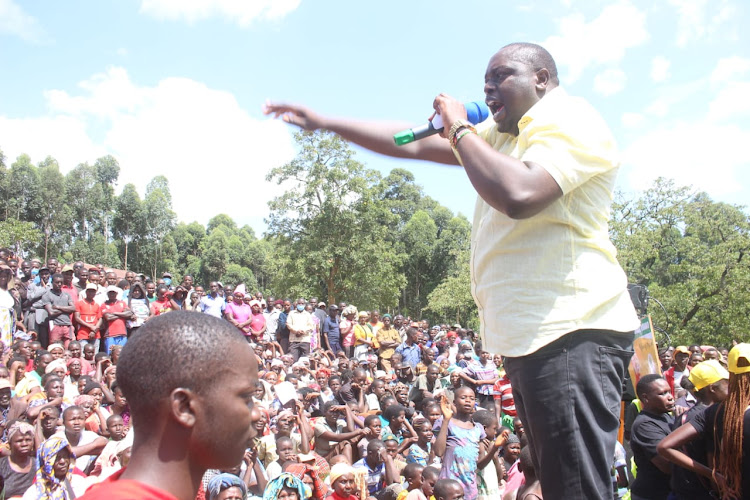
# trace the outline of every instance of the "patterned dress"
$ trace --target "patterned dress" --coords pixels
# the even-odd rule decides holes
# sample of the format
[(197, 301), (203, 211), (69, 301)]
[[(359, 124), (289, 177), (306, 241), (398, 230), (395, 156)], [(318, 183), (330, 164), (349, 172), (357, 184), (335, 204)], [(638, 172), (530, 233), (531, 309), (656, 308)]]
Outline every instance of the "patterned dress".
[(463, 484), (465, 500), (474, 500), (478, 497), (477, 480), (477, 465), (480, 441), (486, 437), (485, 431), (481, 424), (475, 422), (473, 428), (467, 429), (458, 426), (451, 420), (448, 424), (448, 433), (446, 443), (446, 450), (439, 478), (455, 479)]

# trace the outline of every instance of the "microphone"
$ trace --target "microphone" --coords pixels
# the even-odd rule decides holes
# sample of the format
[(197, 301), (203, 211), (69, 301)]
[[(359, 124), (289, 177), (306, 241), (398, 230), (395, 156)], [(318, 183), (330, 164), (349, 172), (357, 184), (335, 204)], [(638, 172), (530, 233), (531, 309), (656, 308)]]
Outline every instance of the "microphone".
[[(431, 122), (430, 120), (424, 125), (405, 130), (398, 133), (393, 136), (396, 145), (401, 146), (412, 142), (433, 135), (442, 131), (443, 127), (442, 117), (437, 113)], [(475, 124), (482, 122), (489, 116), (489, 110), (484, 101), (476, 101), (472, 102), (464, 103), (467, 113), (467, 119), (470, 123)]]

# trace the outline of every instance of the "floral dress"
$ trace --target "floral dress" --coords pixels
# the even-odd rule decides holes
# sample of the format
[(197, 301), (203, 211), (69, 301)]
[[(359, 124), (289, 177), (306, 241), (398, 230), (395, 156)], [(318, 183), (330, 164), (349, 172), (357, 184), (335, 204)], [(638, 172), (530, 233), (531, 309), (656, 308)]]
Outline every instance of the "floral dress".
[(440, 479), (454, 479), (463, 484), (465, 500), (474, 500), (478, 497), (477, 478), (477, 465), (480, 441), (486, 437), (485, 431), (481, 424), (475, 422), (473, 428), (467, 429), (458, 426), (451, 420), (448, 424), (448, 431), (445, 454), (443, 458)]

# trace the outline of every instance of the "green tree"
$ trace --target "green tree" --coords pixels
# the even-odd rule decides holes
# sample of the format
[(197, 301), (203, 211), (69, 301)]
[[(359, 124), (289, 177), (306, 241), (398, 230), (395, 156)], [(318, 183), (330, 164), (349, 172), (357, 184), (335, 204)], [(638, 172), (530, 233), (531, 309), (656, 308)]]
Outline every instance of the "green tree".
[(129, 269), (129, 253), (130, 243), (141, 237), (145, 229), (145, 216), (144, 207), (136, 188), (133, 184), (126, 184), (121, 193), (116, 199), (114, 203), (115, 207), (113, 218), (113, 236), (122, 242), (123, 252), (122, 259), (126, 270)]
[(12, 218), (25, 221), (35, 221), (40, 210), (39, 179), (38, 169), (31, 162), (29, 156), (24, 154), (18, 157), (16, 161), (12, 164), (8, 177), (8, 185), (7, 189), (8, 195), (7, 202), (6, 217)]
[(388, 229), (381, 221), (396, 223), (397, 219), (378, 198), (379, 175), (353, 159), (353, 152), (340, 137), (326, 132), (299, 132), (295, 137), (302, 150), (289, 164), (273, 169), (266, 178), (286, 187), (286, 192), (269, 203), (270, 213), (268, 220), (269, 232), (277, 250), (276, 259), (280, 267), (274, 283), (274, 290), (292, 295), (323, 295), (330, 304), (341, 298), (365, 307), (376, 306), (395, 306), (404, 278), (398, 271), (400, 257), (387, 241)]
[[(146, 246), (150, 250), (151, 256), (148, 268), (153, 276), (168, 269), (166, 263), (162, 262), (164, 248), (162, 241), (172, 229), (175, 223), (176, 215), (172, 210), (172, 201), (167, 178), (163, 176), (157, 176), (151, 180), (147, 186), (144, 200), (145, 222), (145, 231), (144, 235), (149, 241)], [(170, 262), (170, 266), (175, 266), (174, 262)]]
[(23, 252), (35, 245), (42, 239), (42, 234), (39, 230), (35, 228), (33, 223), (25, 221), (20, 221), (16, 219), (8, 218), (0, 222), (0, 246), (13, 249), (15, 253), (23, 255)]
[(673, 181), (659, 179), (642, 197), (632, 200), (618, 200), (614, 207), (611, 229), (612, 238), (619, 251), (618, 257), (631, 282), (647, 285), (651, 295), (663, 305), (666, 313), (652, 301), (650, 311), (657, 326), (666, 328), (677, 343), (710, 343), (730, 345), (732, 340), (743, 338), (750, 327), (750, 267), (747, 256), (750, 246), (750, 220), (741, 207), (712, 201), (705, 193), (691, 193), (689, 188), (675, 186)]
[[(44, 236), (43, 252), (44, 260), (48, 259), (50, 242), (53, 239), (60, 239), (69, 234), (72, 213), (66, 202), (65, 193), (65, 178), (60, 172), (58, 162), (50, 156), (38, 165), (39, 185), (39, 198), (38, 203), (40, 207), (37, 223)], [(59, 254), (62, 247), (61, 241), (55, 254)]]

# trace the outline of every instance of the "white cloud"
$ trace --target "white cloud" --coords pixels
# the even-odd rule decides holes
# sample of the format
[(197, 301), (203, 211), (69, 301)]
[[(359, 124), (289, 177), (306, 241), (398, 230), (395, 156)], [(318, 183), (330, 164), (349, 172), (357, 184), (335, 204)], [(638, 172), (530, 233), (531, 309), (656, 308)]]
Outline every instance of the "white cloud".
[(129, 52), (127, 48), (121, 47), (116, 50), (116, 53), (118, 56), (125, 57), (129, 55)]
[(738, 82), (730, 82), (716, 94), (716, 97), (709, 103), (708, 119), (713, 122), (718, 123), (723, 122), (731, 118), (740, 117), (750, 118), (750, 101), (746, 96), (750, 95), (750, 81), (742, 81)]
[(716, 84), (723, 84), (740, 76), (742, 76), (750, 71), (750, 59), (737, 56), (731, 56), (733, 57), (722, 58), (718, 61), (716, 67), (712, 73), (710, 79), (711, 83)]
[(191, 24), (197, 21), (214, 17), (222, 17), (234, 22), (243, 27), (250, 25), (256, 19), (265, 19), (272, 20), (281, 18), (298, 7), (301, 0), (142, 0), (140, 9), (143, 13), (159, 19), (177, 20), (182, 19)]
[(654, 82), (662, 82), (668, 79), (670, 75), (670, 61), (662, 56), (655, 56), (651, 62), (651, 77)]
[(710, 1), (706, 0), (668, 0), (669, 4), (677, 11), (677, 37), (676, 42), (678, 46), (685, 47), (690, 42), (694, 43), (710, 37), (717, 33), (732, 33), (726, 29), (726, 24), (734, 18), (737, 9), (731, 0)]
[(596, 75), (594, 79), (594, 90), (601, 95), (608, 96), (616, 94), (624, 89), (627, 79), (625, 74), (620, 68), (610, 68)]
[(92, 161), (106, 153), (117, 157), (121, 167), (119, 185), (134, 183), (142, 195), (149, 180), (158, 174), (169, 178), (175, 210), (182, 220), (205, 222), (216, 213), (225, 212), (237, 220), (246, 221), (254, 214), (266, 214), (268, 200), (279, 194), (281, 188), (265, 182), (265, 175), (272, 168), (290, 160), (294, 154), (290, 133), (282, 122), (256, 118), (240, 107), (232, 93), (207, 87), (202, 83), (184, 78), (166, 78), (154, 86), (140, 86), (132, 82), (124, 69), (115, 67), (80, 83), (80, 92), (72, 94), (62, 90), (47, 91), (45, 95), (50, 112), (48, 116), (17, 119), (0, 117), (0, 135), (6, 155), (12, 159), (23, 151), (38, 162), (49, 154), (57, 158), (64, 172), (81, 162)]
[(623, 152), (623, 175), (632, 188), (642, 190), (649, 188), (657, 177), (673, 178), (681, 185), (691, 185), (710, 194), (713, 198), (719, 198), (730, 193), (740, 192), (748, 187), (741, 185), (735, 172), (747, 170), (750, 163), (744, 153), (745, 144), (750, 143), (750, 130), (745, 130), (733, 125), (711, 125), (697, 121), (692, 123), (679, 123), (672, 127), (659, 129), (639, 138)]
[(550, 51), (560, 67), (568, 69), (563, 78), (563, 84), (574, 83), (588, 67), (598, 65), (611, 65), (620, 61), (623, 57), (627, 49), (641, 45), (650, 38), (646, 28), (646, 14), (626, 0), (622, 0), (614, 4), (604, 7), (600, 15), (587, 23), (583, 14), (577, 13), (563, 17), (558, 23), (559, 33), (546, 39), (542, 45)]
[(38, 43), (43, 42), (46, 36), (42, 28), (37, 19), (23, 11), (24, 10), (12, 0), (0, 0), (0, 33), (17, 36), (27, 41)]
[(625, 127), (630, 128), (635, 128), (640, 126), (643, 122), (645, 118), (642, 113), (628, 112), (624, 112), (621, 117), (621, 122)]

